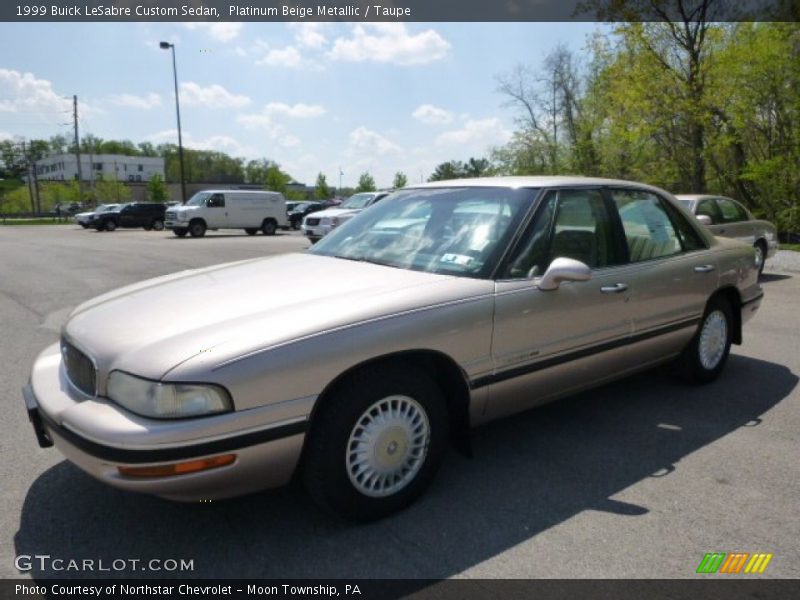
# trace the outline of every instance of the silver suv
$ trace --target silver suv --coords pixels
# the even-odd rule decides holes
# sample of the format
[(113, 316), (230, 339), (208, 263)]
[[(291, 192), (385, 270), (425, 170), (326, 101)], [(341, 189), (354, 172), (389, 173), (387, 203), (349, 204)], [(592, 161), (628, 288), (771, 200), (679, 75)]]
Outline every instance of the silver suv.
[(338, 206), (309, 214), (303, 220), (301, 228), (305, 236), (314, 244), (335, 228), (370, 206), (387, 196), (392, 191), (377, 191), (375, 192), (366, 192), (354, 194)]

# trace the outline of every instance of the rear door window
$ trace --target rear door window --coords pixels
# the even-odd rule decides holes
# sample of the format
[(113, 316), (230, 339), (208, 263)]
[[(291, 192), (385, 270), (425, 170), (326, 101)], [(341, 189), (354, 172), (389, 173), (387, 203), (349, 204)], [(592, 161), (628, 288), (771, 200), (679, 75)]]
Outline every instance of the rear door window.
[(718, 198), (716, 201), (722, 215), (723, 222), (728, 223), (738, 222), (748, 220), (748, 216), (744, 208), (734, 201), (727, 198)]
[(639, 262), (660, 258), (680, 253), (683, 248), (679, 237), (665, 208), (661, 199), (653, 193), (641, 190), (613, 189), (611, 195), (620, 217), (626, 239), (630, 262)]

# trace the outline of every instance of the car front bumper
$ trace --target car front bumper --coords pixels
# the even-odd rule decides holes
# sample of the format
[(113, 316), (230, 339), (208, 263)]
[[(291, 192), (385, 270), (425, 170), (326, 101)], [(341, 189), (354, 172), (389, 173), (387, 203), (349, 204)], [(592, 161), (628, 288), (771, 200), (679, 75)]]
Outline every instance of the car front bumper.
[[(147, 419), (133, 414), (103, 398), (87, 398), (74, 391), (61, 366), (58, 344), (46, 349), (36, 361), (30, 383), (23, 388), (23, 398), (40, 447), (55, 446), (68, 460), (95, 478), (114, 487), (189, 502), (227, 498), (286, 484), (290, 479), (300, 458), (307, 422), (305, 418), (294, 418), (243, 430), (219, 433), (220, 417), (174, 420)], [(121, 474), (118, 467), (145, 467), (171, 465), (227, 454), (236, 455), (232, 464), (196, 472), (169, 476), (132, 477)], [(228, 421), (225, 428), (229, 430), (235, 412), (224, 416)], [(86, 431), (95, 420), (99, 426), (91, 432)]]

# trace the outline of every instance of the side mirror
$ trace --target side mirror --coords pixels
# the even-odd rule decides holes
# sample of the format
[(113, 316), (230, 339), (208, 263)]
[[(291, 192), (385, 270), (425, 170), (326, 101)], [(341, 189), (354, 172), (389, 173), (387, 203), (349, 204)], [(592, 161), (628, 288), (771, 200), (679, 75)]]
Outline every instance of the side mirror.
[(702, 215), (696, 215), (696, 219), (703, 225), (705, 226), (709, 226), (713, 224), (712, 220), (709, 216), (701, 214)]
[(562, 282), (569, 281), (588, 281), (591, 277), (591, 270), (585, 263), (571, 258), (560, 257), (553, 260), (545, 272), (538, 284), (539, 290), (548, 291), (556, 290)]

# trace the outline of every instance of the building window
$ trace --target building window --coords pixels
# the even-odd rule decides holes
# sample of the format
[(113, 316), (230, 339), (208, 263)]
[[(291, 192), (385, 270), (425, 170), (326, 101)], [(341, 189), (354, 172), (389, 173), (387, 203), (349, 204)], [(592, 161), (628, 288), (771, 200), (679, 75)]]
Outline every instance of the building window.
[(142, 180), (142, 176), (140, 175), (136, 175), (136, 180), (137, 182), (141, 182)]
[(93, 163), (93, 166), (94, 170), (98, 170), (99, 171), (103, 169), (103, 163), (97, 162), (99, 163)]
[(138, 166), (138, 171), (141, 172), (143, 171), (143, 166), (144, 165), (140, 164)]
[(128, 181), (133, 182), (134, 180), (134, 175), (128, 175)]

